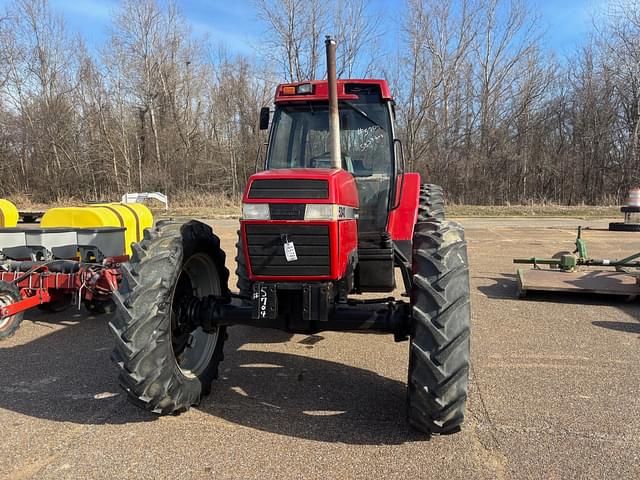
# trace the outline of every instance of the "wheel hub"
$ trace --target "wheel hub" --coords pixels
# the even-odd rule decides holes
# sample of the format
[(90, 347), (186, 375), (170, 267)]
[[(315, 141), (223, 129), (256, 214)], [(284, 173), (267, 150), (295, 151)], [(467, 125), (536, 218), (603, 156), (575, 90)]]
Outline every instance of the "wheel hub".
[(218, 295), (220, 291), (219, 281), (216, 268), (208, 255), (202, 254), (195, 254), (184, 265), (173, 294), (171, 328), (172, 332), (172, 345), (176, 362), (182, 373), (188, 376), (197, 376), (204, 371), (208, 365), (215, 349), (218, 339), (218, 332), (206, 333), (196, 321), (196, 316), (188, 314), (192, 304), (200, 298), (212, 295)]

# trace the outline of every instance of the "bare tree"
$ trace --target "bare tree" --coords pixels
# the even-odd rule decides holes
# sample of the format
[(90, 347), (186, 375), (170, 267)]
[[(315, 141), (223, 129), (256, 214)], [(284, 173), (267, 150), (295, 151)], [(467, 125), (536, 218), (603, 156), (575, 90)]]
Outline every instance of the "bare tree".
[(352, 78), (356, 76), (365, 78), (382, 69), (381, 65), (375, 64), (382, 58), (379, 54), (381, 47), (379, 40), (382, 34), (380, 27), (383, 18), (379, 12), (370, 12), (366, 0), (337, 0), (334, 11), (333, 20), (333, 30), (338, 44), (337, 59), (338, 66), (337, 77)]
[(380, 47), (377, 43), (380, 33), (380, 13), (370, 11), (366, 0), (334, 0), (330, 2), (310, 2), (302, 0), (254, 0), (258, 16), (265, 24), (266, 28), (263, 36), (261, 52), (268, 64), (273, 66), (277, 76), (290, 82), (315, 79), (326, 76), (322, 53), (324, 46), (324, 35), (332, 34), (336, 37), (338, 45), (337, 72), (339, 77), (367, 76), (377, 68), (373, 60), (379, 57), (374, 54)]
[(258, 108), (269, 103), (275, 83), (324, 77), (323, 36), (330, 32), (338, 38), (339, 72), (343, 78), (385, 74), (396, 92), (397, 134), (403, 139), (409, 167), (445, 187), (450, 201), (473, 203), (544, 202), (572, 203), (621, 201), (629, 186), (640, 184), (640, 0), (613, 0), (607, 13), (596, 20), (591, 38), (563, 63), (558, 62), (540, 40), (539, 20), (521, 0), (406, 0), (396, 57), (384, 52), (391, 42), (383, 39), (381, 16), (365, 0), (333, 0), (321, 3), (298, 0), (255, 0), (255, 11), (264, 28), (262, 63), (232, 54), (222, 45), (213, 45), (195, 36), (174, 0), (123, 0), (112, 16), (110, 37), (96, 55), (68, 32), (62, 17), (53, 12), (46, 0), (13, 0), (0, 15), (0, 195), (27, 193), (45, 202), (71, 196), (96, 199), (112, 198), (129, 189), (159, 189), (197, 199), (206, 191), (238, 198), (255, 165), (256, 153), (266, 136), (258, 130)]
[(256, 0), (255, 5), (259, 17), (265, 24), (267, 29), (264, 35), (262, 52), (266, 60), (275, 67), (277, 74), (290, 82), (303, 80), (316, 79), (318, 71), (322, 46), (321, 41), (321, 35), (328, 27), (328, 14), (323, 2), (310, 2), (303, 0)]

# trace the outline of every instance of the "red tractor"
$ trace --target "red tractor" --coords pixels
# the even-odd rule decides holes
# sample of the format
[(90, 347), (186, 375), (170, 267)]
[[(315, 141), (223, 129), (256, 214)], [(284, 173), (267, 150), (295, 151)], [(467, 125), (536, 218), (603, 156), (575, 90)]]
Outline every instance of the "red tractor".
[[(240, 324), (274, 328), (295, 333), (370, 330), (392, 333), (396, 341), (409, 340), (408, 391), (408, 420), (413, 427), (428, 433), (448, 433), (458, 430), (463, 421), (468, 388), (470, 353), (470, 314), (468, 261), (463, 229), (458, 223), (444, 220), (442, 188), (421, 183), (419, 174), (404, 172), (401, 144), (394, 133), (394, 101), (384, 80), (335, 80), (334, 62), (335, 42), (327, 40), (329, 80), (278, 85), (264, 171), (251, 176), (245, 189), (237, 255), (238, 294), (230, 293), (224, 253), (211, 227), (197, 221), (182, 223), (161, 222), (134, 246), (131, 262), (122, 266), (123, 281), (114, 296), (119, 312), (111, 324), (117, 340), (113, 356), (120, 370), (119, 381), (135, 405), (160, 414), (177, 414), (197, 404), (210, 390), (222, 358), (227, 326)], [(396, 267), (400, 272), (407, 302), (389, 297), (374, 299), (354, 296), (367, 292), (393, 292), (396, 288)], [(261, 128), (268, 128), (270, 113), (268, 107), (261, 111)]]

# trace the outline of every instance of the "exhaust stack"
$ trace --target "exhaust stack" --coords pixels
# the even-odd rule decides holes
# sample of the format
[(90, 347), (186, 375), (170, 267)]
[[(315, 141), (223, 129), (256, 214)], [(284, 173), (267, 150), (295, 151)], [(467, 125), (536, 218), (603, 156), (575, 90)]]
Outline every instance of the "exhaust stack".
[(330, 36), (326, 36), (325, 42), (326, 50), (327, 71), (329, 104), (329, 127), (331, 160), (332, 168), (337, 169), (342, 169), (340, 138), (340, 131), (338, 105), (337, 90), (336, 61), (336, 41)]

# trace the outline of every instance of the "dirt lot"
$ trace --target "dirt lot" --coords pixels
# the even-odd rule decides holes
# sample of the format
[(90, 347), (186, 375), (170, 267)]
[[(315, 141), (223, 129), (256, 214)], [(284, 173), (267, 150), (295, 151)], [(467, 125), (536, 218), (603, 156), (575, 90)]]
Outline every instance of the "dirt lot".
[[(332, 478), (640, 478), (640, 304), (607, 298), (540, 296), (526, 300), (516, 300), (513, 257), (534, 253), (547, 254), (571, 248), (577, 223), (603, 227), (607, 222), (564, 219), (461, 219), (467, 228), (472, 276), (473, 362), (468, 418), (462, 433), (428, 440), (408, 429), (404, 421), (407, 345), (384, 335), (324, 333), (310, 337), (242, 327), (232, 327), (220, 378), (211, 394), (199, 408), (177, 417), (156, 418), (130, 405), (119, 390), (109, 356), (112, 345), (106, 319), (71, 310), (50, 317), (31, 312), (16, 336), (0, 345), (0, 441), (4, 447), (0, 462), (0, 477), (23, 478)], [(594, 257), (613, 251), (620, 256), (640, 249), (640, 234), (591, 231), (584, 233)], [(237, 221), (216, 221), (226, 252), (233, 252)]]

